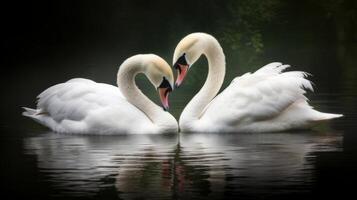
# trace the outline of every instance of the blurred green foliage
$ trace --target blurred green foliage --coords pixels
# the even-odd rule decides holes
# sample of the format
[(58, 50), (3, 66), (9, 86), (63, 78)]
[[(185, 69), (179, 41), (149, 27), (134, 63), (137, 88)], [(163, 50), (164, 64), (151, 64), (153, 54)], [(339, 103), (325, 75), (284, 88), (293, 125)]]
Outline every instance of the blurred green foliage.
[[(287, 2), (279, 0), (267, 0), (263, 1), (255, 0), (242, 0), (238, 1), (226, 1), (225, 8), (225, 16), (217, 21), (221, 28), (220, 35), (223, 42), (233, 50), (248, 51), (251, 55), (264, 53), (266, 33), (275, 29), (284, 31), (283, 27), (291, 27), (295, 25), (298, 28), (308, 28), (312, 32), (316, 31), (316, 28), (322, 28), (318, 31), (330, 31), (334, 38), (332, 41), (343, 42), (356, 40), (357, 14), (357, 1), (351, 0), (304, 0), (297, 2)], [(305, 27), (300, 25), (305, 23)]]
[(222, 25), (223, 34), (222, 35), (223, 42), (229, 43), (232, 50), (246, 50), (251, 51), (257, 53), (262, 53), (264, 48), (264, 44), (262, 35), (262, 31), (265, 25), (271, 21), (276, 17), (280, 4), (280, 0), (268, 0), (264, 1), (256, 0), (244, 0), (242, 1), (231, 1), (226, 4), (227, 10), (227, 14)]

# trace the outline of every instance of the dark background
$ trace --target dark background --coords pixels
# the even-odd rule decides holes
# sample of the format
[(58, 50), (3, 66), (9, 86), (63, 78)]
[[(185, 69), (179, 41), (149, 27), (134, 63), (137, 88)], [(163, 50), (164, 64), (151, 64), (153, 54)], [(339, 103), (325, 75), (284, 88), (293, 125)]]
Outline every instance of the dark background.
[[(75, 77), (81, 77), (115, 85), (117, 68), (127, 57), (140, 53), (154, 53), (160, 55), (171, 64), (173, 51), (178, 41), (187, 34), (198, 31), (206, 32), (215, 36), (221, 42), (227, 57), (227, 75), (225, 81), (225, 86), (236, 76), (247, 71), (253, 71), (264, 64), (274, 61), (279, 61), (290, 64), (315, 75), (311, 78), (317, 85), (317, 94), (342, 94), (343, 107), (326, 107), (325, 111), (343, 113), (347, 116), (342, 123), (333, 124), (333, 128), (345, 131), (344, 152), (320, 155), (317, 161), (317, 179), (312, 191), (312, 197), (343, 197), (355, 193), (353, 186), (356, 179), (356, 120), (357, 102), (355, 97), (357, 90), (356, 46), (357, 42), (357, 2), (352, 0), (319, 1), (305, 0), (297, 1), (259, 0), (197, 1), (192, 0), (168, 1), (111, 0), (107, 1), (37, 1), (14, 1), (2, 3), (1, 8), (1, 81), (1, 128), (7, 137), (2, 137), (1, 153), (2, 189), (5, 195), (24, 195), (38, 194), (42, 187), (47, 188), (45, 182), (28, 188), (28, 179), (41, 179), (36, 172), (33, 158), (22, 156), (22, 143), (13, 138), (21, 134), (21, 130), (40, 130), (44, 129), (29, 120), (21, 117), (21, 106), (35, 107), (35, 97), (42, 91), (50, 86)], [(205, 78), (207, 69), (198, 66), (187, 79), (186, 88), (172, 94), (170, 100), (173, 113), (177, 118), (184, 106), (202, 84)], [(154, 89), (150, 87), (147, 92), (152, 98), (156, 98)], [(146, 81), (142, 76), (139, 83), (143, 88)], [(205, 65), (205, 59), (197, 65)], [(329, 155), (333, 160), (322, 158)], [(23, 162), (34, 164), (23, 166)], [(312, 100), (319, 98), (311, 95)], [(48, 190), (44, 189), (44, 198)]]
[[(260, 1), (227, 1), (223, 2), (211, 0), (205, 1), (125, 1), (121, 0), (101, 1), (75, 1), (17, 1), (3, 3), (1, 17), (2, 34), (1, 40), (2, 56), (1, 63), (3, 71), (1, 89), (6, 92), (1, 102), (2, 119), (16, 119), (20, 111), (19, 106), (32, 106), (36, 95), (51, 85), (76, 77), (90, 78), (96, 81), (114, 84), (118, 66), (128, 57), (140, 53), (154, 53), (163, 57), (170, 65), (175, 46), (180, 39), (187, 34), (198, 31), (207, 32), (217, 37), (225, 50), (228, 66), (240, 66), (227, 68), (226, 84), (230, 82), (232, 78), (249, 70), (255, 70), (264, 64), (274, 61), (285, 62), (314, 74), (318, 73), (321, 80), (333, 80), (337, 83), (343, 82), (346, 77), (357, 73), (353, 63), (356, 39), (356, 1), (314, 1), (308, 0), (287, 2), (278, 0)], [(206, 70), (202, 66), (196, 74), (187, 79), (187, 84), (199, 86), (205, 77)], [(334, 67), (326, 67), (323, 74), (318, 67), (323, 65), (330, 65)], [(331, 84), (327, 89), (333, 91), (338, 84)]]

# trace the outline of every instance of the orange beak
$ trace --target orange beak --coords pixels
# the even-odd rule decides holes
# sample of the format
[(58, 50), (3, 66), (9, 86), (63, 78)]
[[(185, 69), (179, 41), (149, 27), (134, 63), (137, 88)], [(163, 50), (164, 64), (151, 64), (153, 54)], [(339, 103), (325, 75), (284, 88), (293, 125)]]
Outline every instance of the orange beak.
[(158, 91), (159, 89), (159, 94), (162, 105), (165, 111), (169, 109), (169, 103), (168, 98), (169, 92), (172, 90), (169, 88), (159, 88)]
[(175, 84), (176, 87), (179, 87), (182, 83), (185, 76), (188, 70), (188, 65), (186, 65), (178, 64), (177, 71), (177, 75), (178, 73), (177, 78)]

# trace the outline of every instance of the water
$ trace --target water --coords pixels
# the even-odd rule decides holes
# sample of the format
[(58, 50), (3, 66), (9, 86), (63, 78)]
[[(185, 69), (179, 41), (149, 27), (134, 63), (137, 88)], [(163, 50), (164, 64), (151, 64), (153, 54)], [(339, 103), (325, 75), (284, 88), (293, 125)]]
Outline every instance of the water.
[(138, 135), (102, 137), (98, 136), (81, 136), (65, 135), (49, 132), (37, 134), (23, 139), (24, 155), (36, 157), (36, 168), (51, 187), (50, 197), (95, 197), (103, 192), (114, 191), (112, 198), (134, 199), (141, 198), (150, 199), (191, 198), (200, 197), (208, 198), (239, 197), (243, 195), (265, 196), (297, 193), (301, 195), (309, 192), (315, 181), (315, 164), (317, 154), (323, 152), (343, 152), (341, 133), (328, 132), (323, 134), (310, 132), (292, 133), (236, 134), (193, 134), (167, 135)]
[[(354, 146), (355, 138), (353, 130), (356, 126), (348, 111), (344, 110), (348, 117), (320, 126), (314, 130), (299, 132), (265, 133), (207, 134), (208, 133), (190, 134), (186, 133), (161, 135), (84, 136), (60, 134), (42, 129), (34, 131), (7, 130), (2, 136), (1, 144), (3, 161), (2, 166), (3, 180), (6, 185), (1, 188), (15, 196), (29, 196), (47, 199), (70, 199), (74, 198), (95, 199), (197, 199), (285, 199), (283, 198), (296, 199), (319, 196), (328, 196), (338, 191), (342, 180), (349, 176), (353, 177), (356, 164), (356, 150)], [(356, 98), (356, 95), (323, 94), (314, 96), (314, 103), (326, 109), (343, 109), (340, 103), (342, 99)], [(330, 192), (327, 188), (334, 188)]]

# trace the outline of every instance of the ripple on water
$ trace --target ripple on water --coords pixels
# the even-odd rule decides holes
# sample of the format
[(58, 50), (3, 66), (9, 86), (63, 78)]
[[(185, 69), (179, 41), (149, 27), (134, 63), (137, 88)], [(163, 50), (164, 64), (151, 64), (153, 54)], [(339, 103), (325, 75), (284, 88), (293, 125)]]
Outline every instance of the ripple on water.
[(122, 198), (159, 198), (191, 197), (204, 195), (208, 198), (212, 198), (238, 194), (243, 195), (252, 193), (264, 195), (275, 191), (280, 193), (303, 192), (308, 190), (308, 186), (314, 182), (314, 165), (316, 152), (335, 151), (341, 151), (342, 134), (321, 134), (311, 132), (307, 133), (224, 134), (180, 134), (179, 139), (176, 135), (166, 136), (135, 135), (131, 136), (79, 136), (48, 133), (25, 139), (25, 149), (27, 154), (36, 155), (39, 171), (47, 177), (47, 181), (57, 190), (55, 196), (94, 196), (103, 190), (113, 188), (117, 191), (117, 195)]

